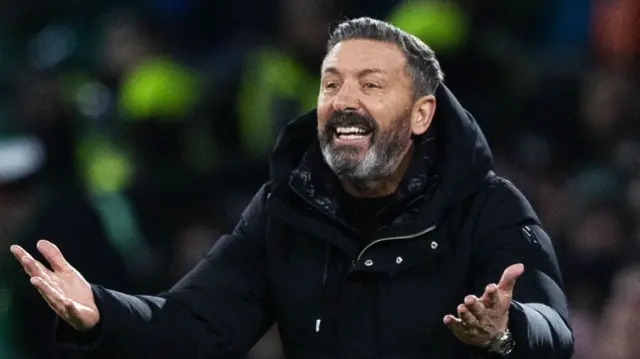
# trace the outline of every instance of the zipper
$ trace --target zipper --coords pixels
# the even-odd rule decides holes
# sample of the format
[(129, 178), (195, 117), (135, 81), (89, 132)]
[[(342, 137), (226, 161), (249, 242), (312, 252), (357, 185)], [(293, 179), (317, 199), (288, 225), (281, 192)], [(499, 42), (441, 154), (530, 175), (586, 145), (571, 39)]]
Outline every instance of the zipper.
[[(383, 242), (394, 240), (409, 239), (417, 237), (431, 232), (436, 229), (436, 225), (433, 225), (419, 232), (407, 235), (392, 237), (378, 239), (370, 243), (361, 250), (356, 259), (351, 262), (354, 267), (359, 260), (360, 260), (363, 255), (369, 248), (378, 243)], [(309, 205), (318, 210), (326, 216), (340, 224), (345, 226), (350, 229), (352, 229), (349, 225), (344, 223), (341, 219), (329, 213), (322, 208), (318, 206), (315, 202), (311, 201), (305, 196), (300, 193), (295, 187), (290, 185), (289, 188), (301, 198)], [(415, 201), (411, 201), (411, 203)]]
[(354, 265), (359, 262), (361, 258), (368, 249), (376, 244), (383, 242), (392, 241), (392, 240), (409, 239), (424, 235), (431, 232), (436, 229), (436, 225), (433, 225), (419, 232), (407, 235), (392, 237), (378, 239), (370, 243), (362, 249), (356, 259), (352, 264)]

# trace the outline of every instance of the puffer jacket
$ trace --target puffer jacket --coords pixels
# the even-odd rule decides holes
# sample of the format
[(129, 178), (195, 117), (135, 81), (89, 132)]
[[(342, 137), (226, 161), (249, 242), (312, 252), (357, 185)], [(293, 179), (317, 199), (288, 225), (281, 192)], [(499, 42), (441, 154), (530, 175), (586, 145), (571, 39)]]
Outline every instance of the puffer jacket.
[(116, 292), (97, 285), (92, 286), (101, 315), (100, 325), (88, 332), (78, 334), (61, 321), (55, 326), (57, 343), (91, 357), (176, 359), (241, 358), (273, 323), (278, 323), (286, 359), (356, 359), (493, 358), (487, 351), (462, 344), (443, 324), (443, 316), (454, 312), (467, 294), (481, 295), (487, 283), (497, 283), (506, 267), (523, 262), (526, 272), (518, 279), (510, 309), (510, 328), (517, 343), (509, 358), (562, 359), (572, 356), (573, 342), (563, 284), (551, 240), (544, 231), (531, 205), (512, 183), (492, 173), (493, 159), (488, 144), (473, 117), (463, 108), (445, 85), (440, 86), (436, 95), (438, 105), (434, 123), (436, 141), (417, 140), (415, 155), (393, 203), (371, 224), (376, 227), (364, 248), (358, 246), (360, 234), (344, 220), (337, 181), (321, 158), (316, 137), (316, 117), (313, 111), (291, 122), (282, 132), (272, 155), (270, 181), (258, 191), (233, 232), (222, 237), (196, 267), (169, 291), (156, 296), (131, 295)]

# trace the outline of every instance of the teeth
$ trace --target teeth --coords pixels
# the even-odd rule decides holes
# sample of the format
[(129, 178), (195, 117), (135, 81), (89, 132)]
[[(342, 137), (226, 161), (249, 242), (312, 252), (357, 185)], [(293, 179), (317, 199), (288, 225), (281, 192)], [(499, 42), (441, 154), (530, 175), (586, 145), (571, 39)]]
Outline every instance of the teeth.
[(362, 129), (357, 127), (337, 127), (336, 130), (337, 133), (365, 133), (365, 130)]
[(351, 134), (347, 135), (341, 135), (337, 136), (341, 139), (346, 140), (352, 140), (361, 139), (365, 137), (364, 135), (354, 135)]

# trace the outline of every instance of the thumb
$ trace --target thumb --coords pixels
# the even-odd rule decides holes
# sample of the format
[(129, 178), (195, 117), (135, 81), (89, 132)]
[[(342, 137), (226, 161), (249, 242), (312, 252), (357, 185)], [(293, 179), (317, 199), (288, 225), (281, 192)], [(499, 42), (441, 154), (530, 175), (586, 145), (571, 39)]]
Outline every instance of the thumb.
[(512, 293), (515, 286), (516, 281), (524, 272), (524, 265), (519, 263), (510, 266), (504, 271), (498, 286), (499, 290), (507, 292)]
[(62, 314), (66, 320), (67, 320), (71, 323), (69, 324), (76, 324), (71, 322), (76, 321), (79, 316), (79, 311), (77, 307), (77, 303), (76, 303), (72, 300), (68, 298), (64, 298), (61, 303), (63, 308)]
[(81, 304), (71, 300), (65, 299), (63, 303), (65, 310), (65, 318), (68, 323), (77, 330), (86, 330), (91, 328), (95, 323), (90, 312), (90, 308), (86, 308)]

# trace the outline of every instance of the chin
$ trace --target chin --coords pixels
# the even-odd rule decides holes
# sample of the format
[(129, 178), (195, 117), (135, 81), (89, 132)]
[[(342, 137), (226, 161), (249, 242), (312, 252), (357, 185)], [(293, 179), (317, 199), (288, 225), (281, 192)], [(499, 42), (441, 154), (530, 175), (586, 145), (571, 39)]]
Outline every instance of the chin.
[(339, 145), (341, 146), (333, 146), (329, 153), (330, 157), (336, 162), (344, 163), (354, 167), (364, 160), (368, 151), (368, 148), (364, 148), (353, 146)]

